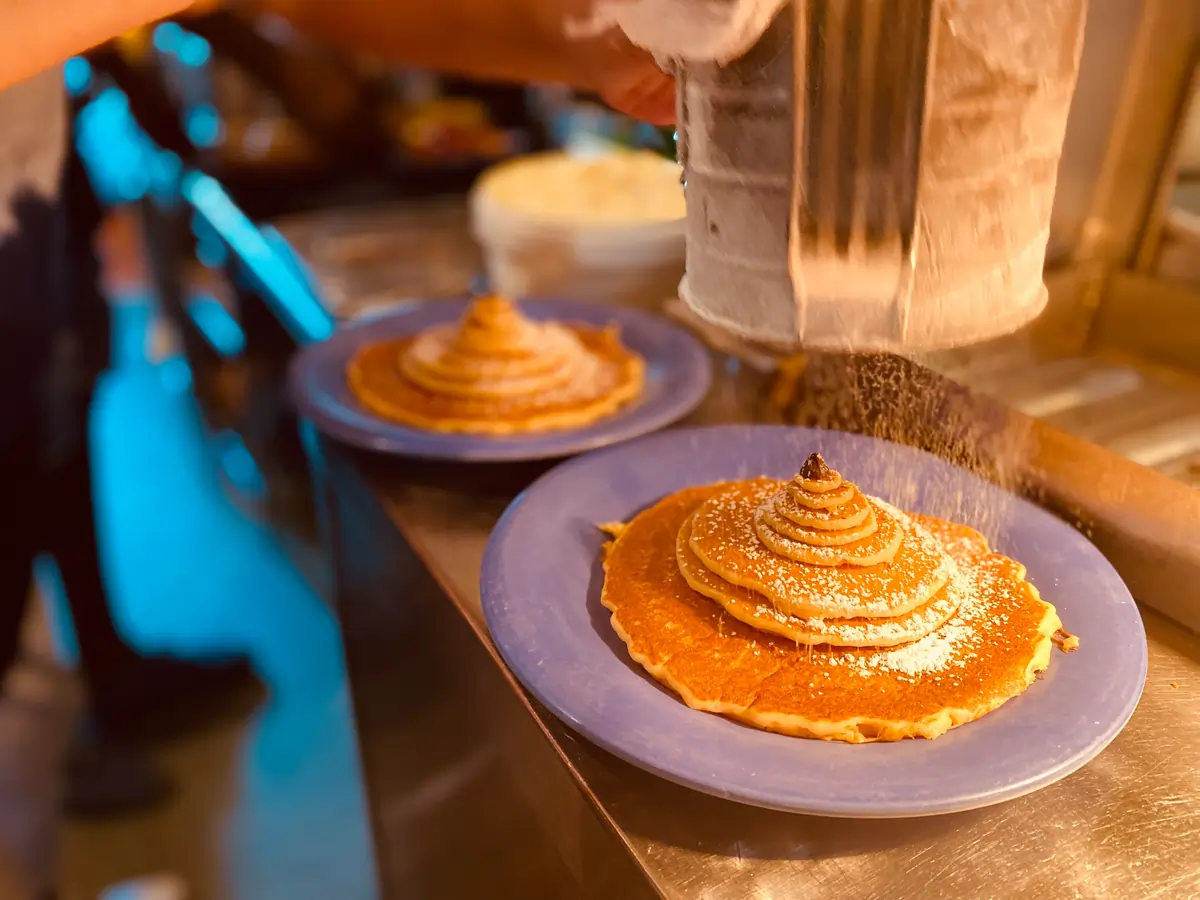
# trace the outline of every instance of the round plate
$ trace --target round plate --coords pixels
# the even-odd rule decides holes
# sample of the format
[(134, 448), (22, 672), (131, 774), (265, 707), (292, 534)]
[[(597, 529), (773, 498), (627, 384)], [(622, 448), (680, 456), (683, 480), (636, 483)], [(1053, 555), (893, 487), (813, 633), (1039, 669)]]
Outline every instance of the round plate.
[(301, 414), (311, 420), (320, 431), (346, 444), (389, 454), (443, 460), (500, 462), (557, 458), (623, 441), (661, 428), (689, 414), (703, 399), (711, 382), (711, 356), (702, 344), (681, 328), (660, 317), (631, 309), (560, 300), (531, 300), (520, 302), (521, 312), (534, 319), (552, 319), (598, 326), (617, 322), (623, 342), (647, 361), (646, 386), (639, 400), (607, 418), (581, 429), (508, 437), (442, 434), (402, 426), (378, 417), (360, 405), (346, 383), (345, 368), (350, 358), (362, 347), (458, 319), (470, 301), (464, 300), (416, 302), (340, 330), (327, 340), (305, 348), (293, 362), (290, 376), (291, 396)]
[[(1147, 672), (1147, 649), (1142, 621), (1129, 591), (1104, 556), (1078, 532), (1043, 510), (927, 453), (859, 435), (765, 425), (673, 430), (572, 460), (544, 475), (512, 504), (491, 536), (482, 565), (482, 601), (492, 638), (509, 666), (536, 697), (578, 732), (627, 761), (685, 786), (754, 805), (790, 811), (845, 817), (903, 817), (962, 811), (1005, 801), (1046, 786), (1084, 765), (1113, 740), (1135, 710)], [(631, 661), (599, 601), (602, 578), (599, 556), (603, 538), (594, 523), (626, 520), (661, 497), (688, 486), (756, 476), (790, 477), (814, 449), (863, 489), (910, 510), (943, 516), (979, 528), (995, 548), (1021, 561), (1044, 598), (1056, 606), (1067, 628), (1081, 637), (1081, 647), (1069, 656), (1056, 651), (1046, 676), (998, 710), (935, 739), (852, 745), (770, 734), (688, 707)]]

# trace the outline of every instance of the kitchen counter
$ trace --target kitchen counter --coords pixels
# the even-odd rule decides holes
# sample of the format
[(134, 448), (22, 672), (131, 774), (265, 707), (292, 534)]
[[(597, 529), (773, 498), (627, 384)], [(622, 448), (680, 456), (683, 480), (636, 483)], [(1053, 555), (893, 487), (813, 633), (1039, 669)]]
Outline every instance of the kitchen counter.
[[(967, 813), (915, 820), (836, 820), (769, 812), (696, 793), (644, 773), (578, 737), (520, 688), (491, 645), (480, 607), (478, 576), (487, 535), (510, 500), (547, 466), (449, 466), (376, 458), (319, 441), (312, 456), (335, 578), (381, 880), (387, 897), (654, 897), (741, 900), (745, 898), (1113, 898), (1188, 897), (1200, 892), (1200, 769), (1200, 640), (1178, 622), (1200, 623), (1200, 492), (963, 390), (930, 373), (894, 360), (865, 405), (859, 388), (876, 362), (814, 359), (787, 383), (722, 356), (713, 392), (693, 423), (793, 419), (873, 433), (920, 445), (1022, 492), (1084, 528), (1120, 571), (1143, 606), (1150, 646), (1150, 675), (1140, 707), (1124, 732), (1098, 759), (1060, 783), (1008, 804)], [(932, 403), (957, 414), (926, 417), (924, 428), (903, 420)], [(1017, 469), (996, 465), (1019, 445)]]

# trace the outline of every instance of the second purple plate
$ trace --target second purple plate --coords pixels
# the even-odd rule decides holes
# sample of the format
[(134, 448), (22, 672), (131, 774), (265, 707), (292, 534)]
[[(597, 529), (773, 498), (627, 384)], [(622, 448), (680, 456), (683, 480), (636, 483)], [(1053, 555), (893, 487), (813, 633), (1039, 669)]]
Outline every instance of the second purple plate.
[(304, 349), (293, 362), (290, 374), (291, 395), (301, 414), (309, 418), (320, 431), (351, 446), (401, 456), (470, 462), (509, 462), (563, 457), (626, 440), (665, 427), (690, 413), (706, 397), (711, 381), (711, 356), (705, 347), (686, 330), (661, 317), (631, 309), (560, 300), (522, 300), (521, 311), (534, 319), (553, 319), (599, 326), (615, 321), (620, 327), (623, 342), (647, 361), (646, 385), (640, 399), (615, 414), (583, 428), (509, 437), (435, 433), (392, 423), (368, 411), (357, 401), (346, 382), (345, 371), (348, 361), (364, 345), (405, 335), (458, 318), (468, 305), (466, 299), (414, 303), (340, 330), (327, 340)]

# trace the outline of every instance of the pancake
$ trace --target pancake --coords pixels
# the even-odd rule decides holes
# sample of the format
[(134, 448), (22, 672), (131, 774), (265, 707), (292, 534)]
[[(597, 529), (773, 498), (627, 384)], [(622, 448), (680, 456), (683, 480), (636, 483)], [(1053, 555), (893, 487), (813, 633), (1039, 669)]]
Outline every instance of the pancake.
[(787, 496), (786, 491), (779, 491), (754, 512), (755, 532), (764, 545), (776, 553), (795, 561), (817, 566), (870, 566), (892, 562), (905, 536), (905, 528), (894, 513), (878, 502), (868, 500), (868, 518), (860, 524), (837, 530), (800, 527), (777, 513), (778, 499)]
[(821, 506), (810, 506), (808, 500), (790, 484), (782, 497), (777, 497), (772, 505), (773, 512), (783, 521), (803, 530), (837, 531), (865, 526), (869, 529), (872, 519), (872, 506), (866, 497), (852, 484), (847, 484), (835, 493), (820, 495)]
[(360, 402), (375, 414), (395, 422), (432, 431), (500, 435), (533, 433), (582, 427), (610, 415), (639, 396), (645, 381), (645, 362), (622, 344), (615, 326), (601, 329), (528, 320), (509, 302), (496, 296), (477, 299), (458, 322), (363, 348), (347, 365), (347, 382)]
[(863, 495), (854, 483), (844, 480), (840, 473), (828, 467), (819, 453), (812, 453), (789, 484), (777, 492), (755, 512), (755, 532), (765, 546), (776, 553), (794, 561), (813, 565), (836, 566), (848, 565), (869, 566), (892, 562), (905, 536), (905, 525), (896, 520), (895, 511)]
[(483, 398), (504, 398), (541, 393), (562, 388), (570, 382), (587, 355), (576, 334), (559, 323), (534, 322), (524, 318), (509, 302), (497, 297), (484, 297), (472, 304), (460, 321), (431, 328), (416, 337), (401, 357), (401, 373), (416, 385), (434, 394)]
[[(918, 641), (894, 648), (814, 648), (753, 628), (692, 588), (681, 572), (676, 553), (679, 533), (707, 502), (732, 492), (729, 484), (690, 488), (665, 498), (619, 529), (604, 553), (605, 580), (601, 599), (632, 658), (695, 709), (721, 714), (761, 729), (791, 735), (857, 743), (917, 737), (934, 738), (951, 728), (976, 719), (1024, 691), (1048, 664), (1055, 633), (1062, 626), (1053, 607), (1041, 600), (1018, 562), (990, 552), (983, 537), (967, 527), (915, 516), (912, 525), (955, 562), (952, 589), (962, 596), (961, 605), (948, 621)], [(779, 482), (752, 481), (750, 494), (779, 489)]]
[(692, 589), (722, 606), (731, 616), (762, 631), (781, 636), (800, 644), (826, 645), (844, 647), (879, 647), (894, 646), (919, 640), (942, 625), (956, 613), (963, 599), (958, 592), (952, 579), (926, 603), (903, 615), (891, 618), (802, 618), (782, 614), (762, 595), (746, 588), (730, 584), (709, 571), (690, 548), (691, 526), (689, 517), (680, 528), (676, 540), (676, 560), (681, 574)]
[[(828, 511), (832, 509), (854, 501), (857, 487), (851, 483), (841, 484), (838, 488), (825, 492), (813, 492), (805, 490), (794, 478), (787, 488), (789, 496), (795, 504), (813, 513), (819, 513), (825, 510), (827, 515), (832, 515)], [(800, 525), (808, 522), (797, 520)]]
[[(953, 574), (954, 564), (936, 539), (902, 513), (871, 500), (881, 531), (894, 539), (892, 528), (902, 537), (890, 562), (873, 565), (808, 564), (783, 556), (764, 544), (756, 530), (756, 510), (787, 488), (787, 483), (766, 478), (725, 484), (700, 503), (692, 517), (690, 547), (706, 568), (728, 583), (747, 588), (765, 597), (781, 615), (803, 618), (897, 617), (923, 607), (942, 589)], [(808, 547), (813, 554), (828, 552), (828, 560), (839, 560), (843, 547)]]

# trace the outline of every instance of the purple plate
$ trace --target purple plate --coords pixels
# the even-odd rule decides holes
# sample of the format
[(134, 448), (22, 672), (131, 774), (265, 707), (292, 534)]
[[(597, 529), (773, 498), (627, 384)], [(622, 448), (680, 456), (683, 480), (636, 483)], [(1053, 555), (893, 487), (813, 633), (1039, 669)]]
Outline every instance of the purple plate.
[[(1022, 796), (1063, 778), (1095, 757), (1120, 731), (1136, 708), (1147, 673), (1147, 646), (1140, 614), (1123, 582), (1101, 553), (1076, 530), (1037, 507), (925, 452), (863, 436), (765, 425), (671, 430), (566, 462), (540, 478), (510, 506), (490, 538), (482, 566), (481, 598), (493, 640), (507, 663), (531, 693), (577, 731), (618, 756), (667, 779), (717, 796), (780, 810), (844, 817), (896, 817), (930, 815), (977, 808)], [(601, 534), (593, 523), (627, 519), (665, 495), (687, 486), (761, 475), (789, 478), (814, 449), (867, 491), (906, 508), (963, 522), (984, 532), (994, 547), (1026, 564), (1029, 578), (1083, 642), (1069, 657), (1056, 651), (1046, 677), (998, 710), (932, 741), (845, 745), (769, 734), (690, 708), (632, 663), (599, 602)]]
[(388, 422), (363, 408), (348, 388), (344, 374), (347, 361), (364, 345), (415, 332), (460, 317), (469, 300), (416, 302), (338, 331), (329, 340), (306, 347), (293, 362), (290, 374), (291, 396), (301, 415), (310, 419), (321, 432), (346, 444), (378, 452), (430, 459), (489, 462), (553, 459), (612, 444), (662, 428), (690, 413), (704, 399), (711, 382), (711, 357), (703, 345), (683, 329), (658, 316), (630, 309), (559, 300), (531, 300), (520, 303), (522, 311), (533, 319), (557, 319), (595, 325), (618, 322), (624, 343), (647, 361), (646, 386), (639, 400), (612, 416), (584, 428), (526, 436), (496, 437), (433, 433)]

